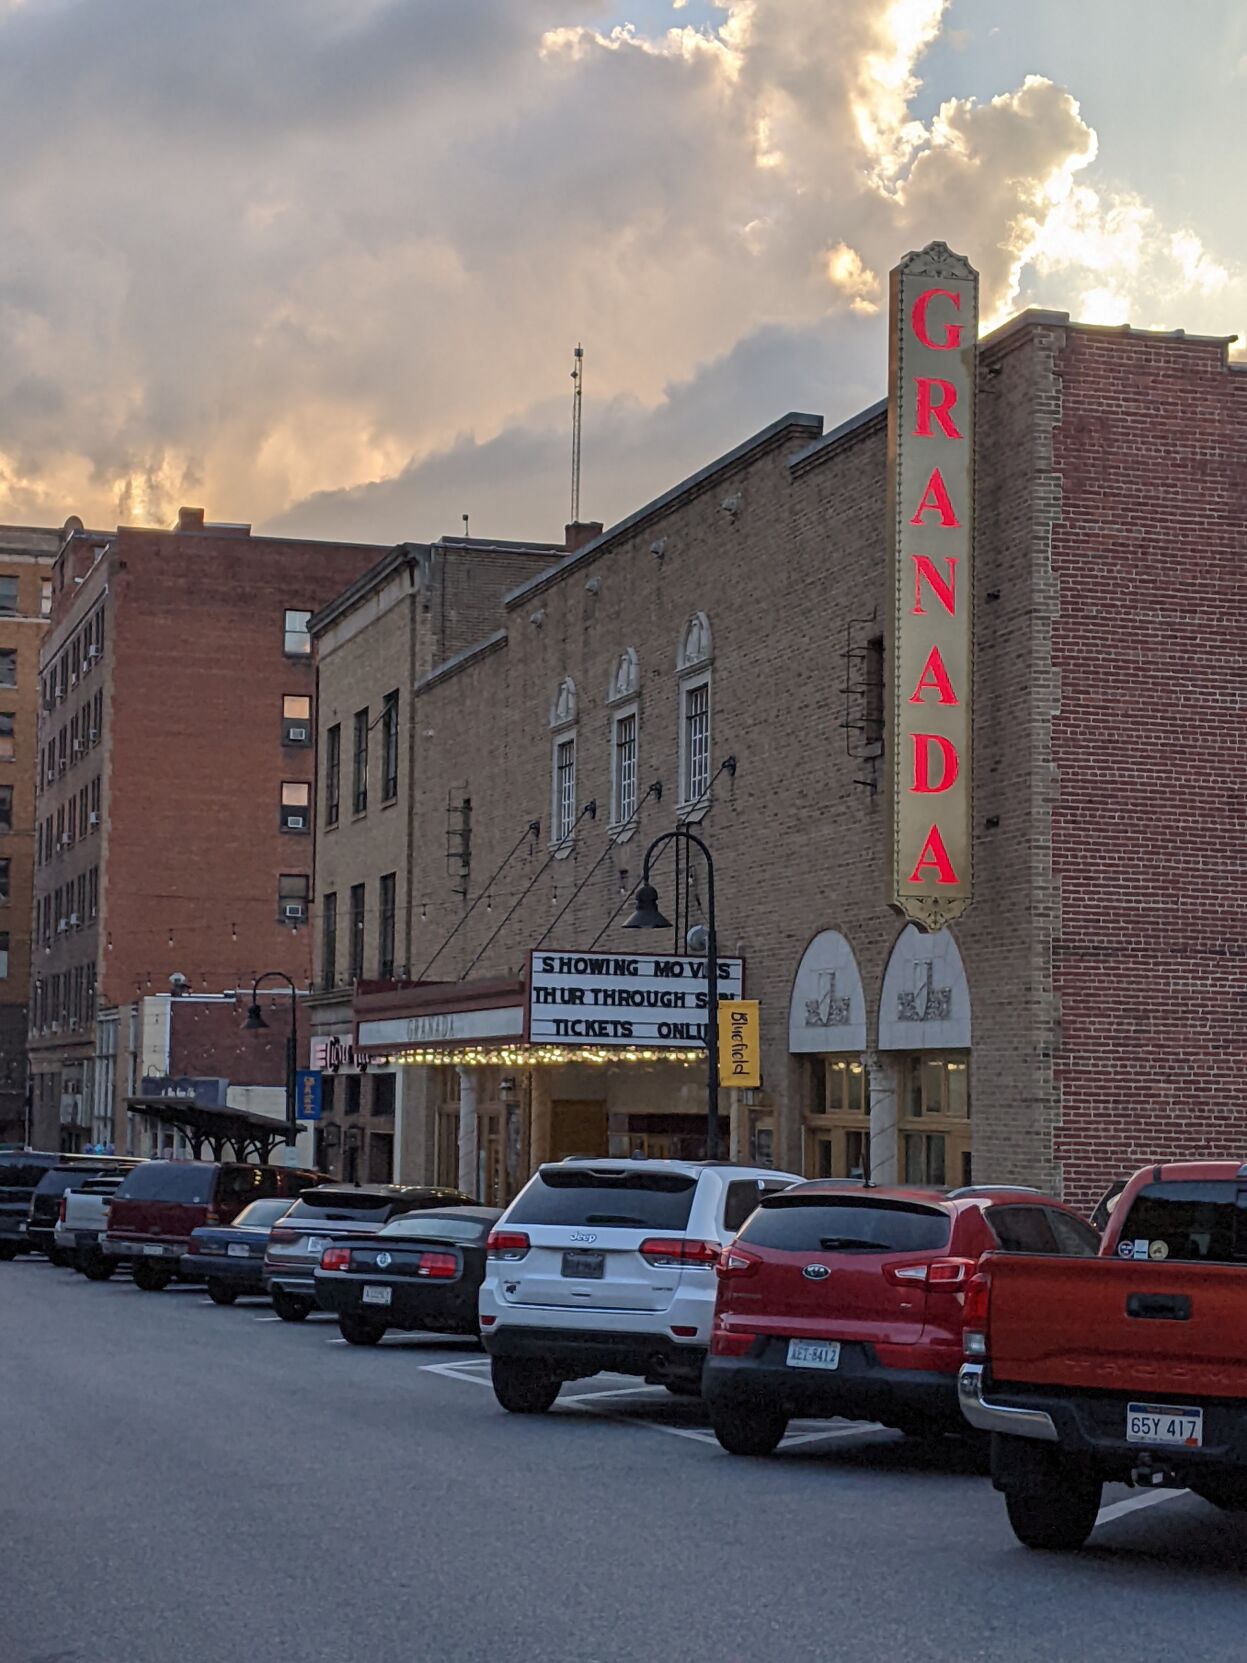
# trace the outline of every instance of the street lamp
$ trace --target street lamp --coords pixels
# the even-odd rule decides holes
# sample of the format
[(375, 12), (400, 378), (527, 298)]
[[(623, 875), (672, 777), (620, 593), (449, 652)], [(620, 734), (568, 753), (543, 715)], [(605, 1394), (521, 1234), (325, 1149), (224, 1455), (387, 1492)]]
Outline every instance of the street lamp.
[(673, 830), (662, 834), (651, 843), (644, 856), (642, 881), (636, 892), (634, 913), (624, 924), (623, 928), (657, 930), (671, 928), (670, 923), (659, 910), (657, 892), (650, 882), (651, 861), (658, 851), (671, 841), (681, 839), (701, 852), (707, 868), (707, 1003), (706, 1044), (708, 1059), (706, 1158), (717, 1160), (719, 1147), (718, 1104), (719, 1080), (718, 1031), (718, 969), (713, 860), (706, 844), (685, 824)]
[(261, 983), (269, 979), (276, 979), (286, 983), (291, 992), (291, 1022), (286, 1044), (286, 1073), (285, 1082), (286, 1104), (286, 1146), (296, 1147), (298, 1135), (296, 1080), (297, 1058), (297, 990), (292, 979), (283, 972), (265, 971), (253, 981), (252, 999), (244, 1026), (244, 1031), (253, 1032), (269, 1029), (258, 1002), (258, 990)]

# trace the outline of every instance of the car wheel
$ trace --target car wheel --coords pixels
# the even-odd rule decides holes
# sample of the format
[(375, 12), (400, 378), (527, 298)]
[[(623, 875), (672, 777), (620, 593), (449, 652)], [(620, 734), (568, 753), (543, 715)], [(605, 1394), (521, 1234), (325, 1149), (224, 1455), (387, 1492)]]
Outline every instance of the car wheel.
[(378, 1344), (387, 1330), (387, 1326), (357, 1314), (344, 1313), (339, 1316), (338, 1323), (341, 1335), (349, 1344), (359, 1346), (370, 1346)]
[(47, 1257), (53, 1266), (59, 1268), (70, 1268), (72, 1262), (71, 1256), (64, 1248), (53, 1247), (47, 1250)]
[(234, 1304), (238, 1296), (238, 1291), (227, 1283), (215, 1278), (209, 1278), (206, 1285), (208, 1295), (212, 1302), (219, 1306), (230, 1306)]
[(1010, 1524), (1019, 1541), (1028, 1548), (1046, 1551), (1073, 1551), (1082, 1547), (1093, 1529), (1100, 1507), (1102, 1492), (1102, 1481), (1083, 1474), (1057, 1470), (1050, 1478), (1032, 1482), (1025, 1487), (1010, 1487), (1004, 1492)]
[(9, 1262), (15, 1260), (18, 1252), (16, 1245), (9, 1243), (0, 1243), (0, 1262)]
[(163, 1291), (173, 1279), (172, 1271), (160, 1266), (140, 1259), (133, 1266), (132, 1275), (135, 1285), (144, 1291)]
[(497, 1401), (507, 1411), (518, 1414), (538, 1414), (547, 1412), (556, 1400), (562, 1383), (546, 1371), (540, 1364), (512, 1358), (494, 1357), (491, 1361), (491, 1378)]
[(772, 1455), (787, 1431), (788, 1417), (782, 1410), (760, 1406), (748, 1406), (716, 1407), (712, 1412), (712, 1424), (717, 1440), (726, 1451), (737, 1456), (761, 1457)]
[(302, 1322), (309, 1316), (312, 1306), (308, 1301), (275, 1288), (272, 1293), (272, 1302), (275, 1313), (284, 1322)]
[(80, 1252), (78, 1258), (78, 1268), (88, 1280), (99, 1282), (108, 1280), (114, 1275), (118, 1267), (116, 1261), (109, 1258), (97, 1249), (87, 1249)]

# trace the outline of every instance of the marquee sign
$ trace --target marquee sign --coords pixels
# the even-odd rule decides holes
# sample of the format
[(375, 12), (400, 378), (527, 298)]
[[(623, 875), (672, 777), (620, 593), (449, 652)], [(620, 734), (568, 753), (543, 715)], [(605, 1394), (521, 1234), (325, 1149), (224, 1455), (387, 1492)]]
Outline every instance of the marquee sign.
[(937, 242), (907, 256), (891, 274), (888, 431), (890, 544), (892, 605), (890, 651), (892, 710), (889, 739), (892, 768), (892, 840), (888, 901), (905, 918), (936, 931), (968, 909), (972, 896), (972, 647), (975, 372), (978, 277), (966, 259)]
[[(704, 957), (534, 950), (530, 962), (528, 1031), (529, 1042), (574, 1046), (688, 1049), (705, 1045), (709, 995), (707, 976), (708, 962)], [(743, 991), (743, 961), (738, 958), (718, 958), (718, 992), (721, 999), (739, 999)]]

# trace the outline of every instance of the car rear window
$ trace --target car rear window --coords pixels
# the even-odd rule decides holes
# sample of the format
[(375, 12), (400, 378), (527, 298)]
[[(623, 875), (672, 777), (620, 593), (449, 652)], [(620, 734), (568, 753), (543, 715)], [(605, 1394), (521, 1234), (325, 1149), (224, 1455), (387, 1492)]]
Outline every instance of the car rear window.
[(116, 1192), (115, 1200), (156, 1200), (175, 1203), (204, 1205), (211, 1201), (218, 1169), (216, 1165), (187, 1162), (148, 1162), (129, 1173)]
[(86, 1168), (81, 1169), (54, 1169), (45, 1173), (37, 1186), (36, 1194), (42, 1196), (60, 1196), (72, 1189), (82, 1188), (87, 1182), (102, 1176), (99, 1171)]
[(284, 1216), (291, 1222), (301, 1219), (319, 1219), (387, 1214), (396, 1204), (395, 1198), (347, 1190), (336, 1192), (317, 1190), (298, 1199)]
[(507, 1223), (526, 1224), (622, 1226), (648, 1229), (681, 1230), (687, 1227), (697, 1180), (688, 1174), (627, 1169), (556, 1167), (542, 1170), (518, 1198), (507, 1215)]
[(870, 1199), (858, 1195), (843, 1199), (823, 1194), (795, 1194), (791, 1191), (764, 1199), (743, 1228), (739, 1239), (755, 1246), (794, 1252), (828, 1250), (891, 1252), (934, 1252), (946, 1247), (950, 1233), (950, 1218), (938, 1208), (896, 1200)]
[(1229, 1181), (1171, 1181), (1147, 1185), (1136, 1197), (1123, 1223), (1118, 1256), (1160, 1260), (1238, 1262), (1247, 1259), (1247, 1190)]
[(440, 1217), (434, 1214), (416, 1212), (406, 1215), (387, 1224), (379, 1234), (386, 1237), (414, 1237), (452, 1242), (468, 1242), (485, 1240), (494, 1222), (487, 1220)]
[(8, 1188), (31, 1191), (36, 1188), (49, 1169), (48, 1163), (40, 1163), (0, 1157), (0, 1189)]
[(244, 1207), (234, 1220), (234, 1224), (240, 1226), (266, 1227), (271, 1225), (286, 1214), (291, 1205), (289, 1197), (280, 1197), (257, 1200)]

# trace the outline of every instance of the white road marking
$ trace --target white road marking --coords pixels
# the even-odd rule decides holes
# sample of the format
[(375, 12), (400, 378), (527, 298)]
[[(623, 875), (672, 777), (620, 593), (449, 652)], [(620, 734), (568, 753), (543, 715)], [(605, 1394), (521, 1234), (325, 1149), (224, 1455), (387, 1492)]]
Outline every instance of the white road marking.
[(879, 1423), (864, 1423), (851, 1423), (841, 1427), (825, 1427), (821, 1430), (793, 1433), (786, 1435), (780, 1446), (781, 1449), (817, 1441), (855, 1436), (887, 1430)]
[(280, 1322), (282, 1319), (275, 1315), (270, 1316), (261, 1316), (252, 1318), (254, 1321), (263, 1323), (272, 1322)]
[(1097, 1527), (1140, 1509), (1187, 1496), (1189, 1492), (1184, 1489), (1159, 1488), (1145, 1491), (1103, 1508), (1099, 1512), (1096, 1522)]
[(602, 1391), (582, 1392), (562, 1400), (568, 1402), (585, 1403), (598, 1400), (636, 1395), (638, 1396), (664, 1392), (665, 1388), (661, 1386), (634, 1385)]

